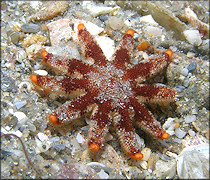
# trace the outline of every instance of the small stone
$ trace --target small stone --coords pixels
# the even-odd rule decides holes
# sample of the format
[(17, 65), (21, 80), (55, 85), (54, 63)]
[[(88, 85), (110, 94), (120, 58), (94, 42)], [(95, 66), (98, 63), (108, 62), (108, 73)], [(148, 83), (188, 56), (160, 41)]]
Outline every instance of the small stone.
[(144, 161), (148, 161), (149, 158), (151, 154), (151, 149), (147, 148), (145, 148), (140, 152), (144, 155), (143, 156), (142, 160)]
[(143, 22), (153, 25), (158, 25), (158, 24), (153, 18), (151, 14), (147, 15), (140, 17), (140, 21)]
[(176, 127), (175, 134), (176, 136), (181, 139), (186, 135), (186, 132), (182, 130), (178, 127), (177, 129)]
[(187, 54), (187, 57), (190, 58), (195, 57), (195, 53), (189, 51)]
[(198, 30), (186, 30), (183, 32), (186, 39), (190, 44), (194, 45), (199, 46), (202, 42), (201, 36)]
[(186, 123), (190, 123), (196, 121), (196, 115), (186, 115), (184, 119)]
[(85, 140), (83, 136), (82, 136), (79, 132), (76, 137), (78, 143), (80, 144), (84, 144), (85, 142)]
[(105, 172), (102, 168), (101, 171), (98, 173), (96, 174), (102, 179), (108, 179), (109, 177), (110, 176), (106, 173)]
[(15, 102), (15, 105), (17, 109), (19, 109), (26, 105), (27, 101), (26, 103), (26, 100), (22, 101), (19, 101)]
[(190, 63), (187, 68), (189, 71), (194, 71), (196, 69), (197, 65), (198, 64), (194, 61)]
[(19, 42), (20, 38), (20, 33), (15, 31), (9, 30), (7, 33), (7, 34), (9, 41), (13, 43), (13, 44), (17, 44)]
[(40, 141), (47, 141), (48, 140), (48, 136), (43, 133), (42, 134), (41, 132), (37, 134), (37, 138), (38, 137)]
[(118, 30), (122, 29), (123, 25), (124, 27), (124, 22), (122, 18), (113, 16), (109, 17), (108, 21), (108, 25), (114, 30)]
[(183, 91), (185, 88), (184, 86), (178, 85), (175, 87), (175, 89), (178, 93), (179, 92)]
[(17, 89), (15, 85), (15, 81), (10, 77), (6, 76), (2, 76), (1, 79), (1, 90), (5, 92), (16, 92), (16, 88)]
[(146, 30), (147, 34), (150, 34), (154, 36), (161, 36), (162, 34), (162, 29), (161, 29), (158, 27), (151, 26), (147, 26), (145, 29), (145, 32)]
[(88, 166), (98, 166), (104, 168), (106, 167), (104, 164), (96, 162), (91, 162), (85, 165)]
[(188, 132), (188, 133), (191, 137), (195, 137), (196, 134), (195, 131), (194, 132), (191, 128)]
[(37, 70), (33, 72), (38, 75), (45, 76), (49, 73), (48, 72), (44, 70)]
[(187, 68), (183, 68), (181, 72), (183, 74), (181, 75), (187, 76), (189, 71)]
[(183, 82), (183, 86), (186, 87), (188, 87), (190, 83), (191, 80), (189, 78), (185, 78)]
[(147, 162), (143, 160), (143, 161), (140, 162), (140, 166), (144, 169), (147, 169), (148, 165), (148, 163)]
[(25, 24), (21, 26), (21, 30), (26, 33), (35, 33), (39, 32), (41, 28), (40, 27), (39, 25), (31, 23), (26, 23), (28, 24)]
[(27, 122), (28, 128), (30, 131), (35, 132), (36, 130), (36, 126), (33, 126), (35, 125), (29, 122)]
[(26, 118), (26, 115), (22, 112), (18, 111), (13, 114), (16, 118), (17, 116), (18, 121), (22, 120), (22, 119)]

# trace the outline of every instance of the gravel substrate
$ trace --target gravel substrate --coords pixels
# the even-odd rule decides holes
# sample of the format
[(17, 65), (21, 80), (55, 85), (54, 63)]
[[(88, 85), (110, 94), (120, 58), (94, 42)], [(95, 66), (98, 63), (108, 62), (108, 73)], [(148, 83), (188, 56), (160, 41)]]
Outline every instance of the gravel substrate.
[[(94, 179), (128, 179), (132, 178), (141, 179), (155, 179), (209, 178), (209, 25), (209, 1), (135, 1), (131, 2), (123, 1), (81, 1), (1, 1), (1, 136), (1, 179), (33, 179), (37, 178), (56, 179), (77, 179), (81, 178)], [(88, 149), (86, 140), (89, 128), (89, 116), (81, 118), (75, 126), (62, 129), (57, 129), (48, 122), (48, 115), (70, 97), (59, 97), (55, 94), (48, 94), (36, 88), (30, 79), (30, 75), (35, 73), (41, 75), (53, 75), (58, 74), (42, 63), (40, 52), (43, 49), (55, 54), (84, 60), (75, 39), (74, 27), (80, 21), (87, 23), (89, 30), (95, 37), (109, 60), (123, 34), (130, 28), (134, 30), (135, 48), (132, 61), (133, 65), (146, 59), (154, 52), (161, 51), (169, 48), (174, 52), (172, 62), (164, 72), (150, 82), (163, 84), (175, 89), (178, 93), (174, 102), (165, 106), (153, 105), (149, 106), (155, 117), (159, 120), (170, 137), (168, 140), (157, 140), (137, 128), (136, 130), (138, 141), (141, 145), (144, 158), (138, 161), (133, 160), (126, 156), (121, 148), (115, 132), (111, 129), (102, 151), (95, 155), (91, 154)], [(138, 51), (138, 44), (146, 40), (150, 47), (147, 51)]]

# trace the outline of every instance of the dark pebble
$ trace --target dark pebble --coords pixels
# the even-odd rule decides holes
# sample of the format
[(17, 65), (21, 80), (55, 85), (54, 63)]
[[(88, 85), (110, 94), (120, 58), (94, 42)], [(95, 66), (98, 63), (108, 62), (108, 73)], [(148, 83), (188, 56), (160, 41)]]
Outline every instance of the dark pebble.
[(26, 33), (35, 33), (39, 32), (41, 28), (40, 27), (39, 25), (31, 23), (27, 23), (29, 24), (25, 24), (21, 26), (21, 30)]
[(1, 152), (3, 156), (9, 156), (13, 154), (11, 151), (3, 150), (2, 148)]
[(15, 82), (12, 78), (8, 77), (2, 77), (1, 83), (1, 87), (2, 91), (7, 92), (16, 92), (17, 91), (17, 87), (15, 86)]
[(187, 69), (190, 71), (194, 71), (196, 69), (197, 65), (197, 63), (196, 62), (192, 62), (188, 65)]
[(103, 22), (104, 22), (108, 19), (108, 15), (103, 15), (105, 14), (101, 15), (100, 14), (99, 19)]

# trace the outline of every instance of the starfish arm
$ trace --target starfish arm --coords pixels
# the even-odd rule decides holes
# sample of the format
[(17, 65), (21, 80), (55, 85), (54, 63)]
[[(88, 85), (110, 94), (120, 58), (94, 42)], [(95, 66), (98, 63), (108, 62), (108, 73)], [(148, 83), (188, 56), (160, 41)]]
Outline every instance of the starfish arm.
[(121, 109), (119, 110), (119, 114), (116, 115), (113, 120), (114, 124), (115, 129), (116, 127), (116, 132), (119, 138), (120, 142), (121, 145), (126, 154), (132, 158), (133, 159), (142, 159), (143, 157), (142, 153), (141, 155), (139, 144), (138, 144), (134, 128), (132, 124), (132, 122), (129, 116), (128, 109), (128, 108), (124, 109)]
[(93, 111), (90, 120), (90, 127), (88, 137), (88, 145), (89, 149), (96, 152), (99, 151), (105, 140), (105, 137), (109, 129), (111, 122), (109, 115), (108, 115), (111, 109), (109, 104), (106, 101), (105, 103), (99, 104), (97, 104), (97, 105)]
[(155, 75), (160, 71), (166, 67), (167, 67), (171, 60), (171, 59), (173, 52), (170, 49), (165, 52), (165, 53), (158, 55), (160, 56), (150, 58), (147, 62), (143, 62), (138, 64), (131, 68), (132, 69), (127, 70), (127, 73), (125, 73), (124, 78), (129, 78), (133, 80), (135, 80), (136, 79), (138, 83), (144, 82), (146, 79), (150, 78)]
[(45, 50), (41, 52), (41, 55), (43, 59), (43, 62), (50, 67), (63, 73), (67, 75), (72, 75), (76, 71), (82, 74), (85, 74), (91, 70), (91, 66), (87, 65), (76, 59), (71, 59), (65, 58), (61, 56), (54, 56), (53, 54), (49, 53)]
[(94, 103), (93, 96), (89, 94), (87, 95), (86, 93), (86, 95), (78, 97), (70, 101), (68, 101), (65, 103), (59, 108), (54, 111), (54, 113), (49, 116), (49, 120), (54, 124), (57, 125), (62, 124), (66, 124), (70, 123), (74, 120), (79, 118), (85, 113), (88, 111), (88, 106), (93, 104)]
[(154, 85), (139, 84), (136, 88), (135, 90), (136, 94), (138, 97), (140, 101), (140, 102), (157, 103), (172, 102), (174, 100), (176, 93), (176, 91), (170, 88), (164, 86)]
[(32, 74), (30, 77), (33, 82), (38, 86), (46, 91), (51, 92), (55, 92), (58, 94), (70, 94), (72, 90), (73, 91), (79, 89), (86, 89), (88, 83), (86, 79), (80, 79), (68, 77), (60, 76), (43, 76)]
[(87, 30), (84, 24), (79, 24), (78, 27), (78, 39), (80, 40), (82, 48), (83, 53), (86, 59), (94, 60), (94, 64), (102, 65), (106, 65), (106, 60), (107, 62), (105, 55), (103, 53), (102, 49), (101, 49), (96, 41), (92, 36)]
[(125, 69), (126, 67), (125, 63), (130, 63), (131, 55), (134, 47), (133, 42), (133, 37), (134, 31), (131, 29), (129, 29), (123, 37), (119, 44), (117, 49), (113, 57), (114, 57), (114, 61), (113, 62), (115, 66), (116, 67), (121, 69)]
[(135, 111), (135, 113), (134, 120), (137, 125), (143, 130), (147, 133), (154, 137), (161, 139), (167, 139), (169, 138), (169, 134), (165, 132), (160, 123), (160, 122), (157, 121), (152, 114), (143, 104), (139, 103), (137, 99), (133, 98), (131, 98), (131, 104)]

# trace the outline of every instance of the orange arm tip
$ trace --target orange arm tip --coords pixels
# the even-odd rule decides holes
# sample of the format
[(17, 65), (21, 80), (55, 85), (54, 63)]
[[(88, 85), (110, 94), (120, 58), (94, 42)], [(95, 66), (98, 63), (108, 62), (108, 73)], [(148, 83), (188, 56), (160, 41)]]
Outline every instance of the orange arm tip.
[(35, 74), (31, 74), (33, 75), (30, 75), (30, 80), (31, 78), (32, 82), (37, 83), (37, 76)]
[(133, 38), (134, 34), (134, 30), (130, 29), (128, 29), (126, 33), (127, 34), (131, 35)]
[(129, 155), (132, 159), (137, 160), (141, 160), (143, 158), (143, 154), (141, 153), (137, 153), (133, 155)]
[(163, 139), (168, 139), (170, 135), (168, 133), (164, 132), (161, 137)]
[(169, 58), (171, 58), (173, 54), (172, 50), (169, 49), (164, 53), (168, 54)]
[(97, 152), (98, 152), (100, 148), (99, 149), (99, 145), (95, 144), (90, 144), (88, 148), (92, 151)]
[(78, 29), (79, 31), (83, 29), (84, 27), (85, 29), (84, 23), (83, 25), (82, 23), (78, 25)]
[(54, 124), (58, 124), (58, 120), (56, 116), (51, 114), (49, 117), (49, 121), (50, 121)]
[(41, 55), (43, 59), (44, 61), (46, 56), (47, 56), (48, 52), (45, 50), (44, 49), (41, 53)]

